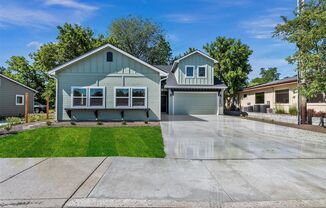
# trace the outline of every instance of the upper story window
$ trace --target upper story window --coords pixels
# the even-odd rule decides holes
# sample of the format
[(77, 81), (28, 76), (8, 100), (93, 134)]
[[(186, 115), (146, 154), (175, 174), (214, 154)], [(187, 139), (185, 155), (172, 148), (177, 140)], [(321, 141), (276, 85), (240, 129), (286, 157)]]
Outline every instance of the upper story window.
[(115, 107), (120, 108), (126, 107), (131, 108), (147, 107), (147, 88), (145, 87), (116, 87), (115, 90)]
[(72, 107), (86, 107), (84, 108), (90, 107), (88, 108), (97, 107), (104, 107), (105, 105), (105, 101), (104, 97), (105, 93), (105, 88), (103, 87), (72, 87), (72, 97), (71, 95), (72, 103)]
[(113, 53), (111, 52), (107, 52), (107, 62), (112, 62), (113, 60)]
[(187, 78), (193, 78), (194, 76), (194, 71), (195, 67), (193, 66), (191, 66), (187, 65), (186, 67), (185, 65), (186, 77)]
[(260, 92), (262, 93), (256, 93), (255, 96), (255, 103), (258, 104), (264, 104), (265, 103), (264, 100), (264, 92)]
[(16, 105), (24, 105), (24, 95), (16, 95)]
[(206, 78), (207, 74), (207, 67), (205, 66), (198, 66), (197, 71), (197, 77), (200, 78)]
[(287, 90), (279, 90), (275, 91), (275, 99), (276, 103), (289, 103), (289, 89), (285, 89)]

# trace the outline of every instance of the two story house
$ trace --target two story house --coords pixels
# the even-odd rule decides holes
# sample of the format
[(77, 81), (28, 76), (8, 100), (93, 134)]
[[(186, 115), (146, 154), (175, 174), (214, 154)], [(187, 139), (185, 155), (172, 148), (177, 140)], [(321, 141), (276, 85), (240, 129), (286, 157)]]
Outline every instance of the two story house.
[(48, 72), (56, 79), (56, 117), (57, 121), (72, 120), (160, 120), (162, 112), (175, 115), (180, 114), (213, 114), (217, 115), (223, 113), (223, 92), (227, 87), (214, 77), (214, 65), (217, 61), (200, 51), (196, 51), (185, 56), (176, 61), (170, 66), (153, 66), (133, 56), (110, 44), (107, 44), (70, 61)]

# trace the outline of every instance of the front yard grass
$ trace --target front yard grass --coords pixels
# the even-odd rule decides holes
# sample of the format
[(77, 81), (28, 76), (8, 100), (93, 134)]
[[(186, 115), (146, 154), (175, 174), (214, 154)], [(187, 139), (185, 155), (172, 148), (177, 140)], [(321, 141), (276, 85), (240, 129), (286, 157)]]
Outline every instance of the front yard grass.
[(107, 128), (101, 127), (85, 128), (81, 127), (45, 128), (36, 129), (15, 134), (0, 138), (0, 157), (74, 157), (97, 156), (120, 156), (143, 157), (156, 157), (161, 158), (165, 156), (162, 136), (160, 127), (157, 126), (153, 127), (115, 127)]

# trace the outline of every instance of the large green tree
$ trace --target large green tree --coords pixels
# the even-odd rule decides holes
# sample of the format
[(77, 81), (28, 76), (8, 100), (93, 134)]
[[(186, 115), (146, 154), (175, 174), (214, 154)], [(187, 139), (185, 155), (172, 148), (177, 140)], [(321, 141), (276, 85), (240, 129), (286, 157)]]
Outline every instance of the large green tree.
[[(43, 73), (39, 71), (29, 63), (29, 62), (25, 57), (21, 56), (13, 56), (7, 61), (6, 62), (7, 66), (8, 67), (3, 69), (2, 73), (6, 76), (15, 80), (23, 84), (39, 91), (42, 91), (43, 88), (44, 90), (45, 84), (43, 80)], [(42, 98), (40, 93), (36, 94), (36, 100), (40, 101)]]
[(39, 71), (43, 72), (43, 79), (46, 84), (46, 86), (41, 93), (43, 97), (50, 96), (50, 101), (52, 105), (54, 104), (55, 82), (52, 78), (47, 75), (47, 72), (55, 67), (73, 59), (89, 51), (106, 43), (108, 40), (102, 35), (95, 36), (94, 32), (88, 27), (83, 27), (79, 25), (75, 24), (70, 24), (66, 23), (63, 25), (57, 27), (58, 31), (57, 42), (55, 43), (50, 42), (41, 46), (39, 50), (32, 54), (33, 61), (33, 67)]
[[(144, 19), (140, 17), (129, 16), (129, 17), (117, 19), (113, 21), (109, 28), (110, 39), (109, 39), (112, 44), (138, 58), (151, 64), (167, 64), (171, 56), (171, 49), (169, 43), (165, 40), (163, 31), (161, 27), (156, 23), (148, 19)], [(154, 53), (156, 57), (153, 56)]]
[(313, 97), (319, 93), (326, 92), (326, 0), (311, 0), (301, 9), (299, 14), (295, 13), (296, 15), (294, 18), (290, 19), (286, 17), (282, 17), (284, 22), (276, 26), (274, 36), (279, 37), (297, 46), (296, 52), (287, 58), (287, 59), (290, 64), (297, 64), (297, 69), (301, 73), (302, 82), (300, 88), (300, 93), (306, 97), (309, 98)]
[(197, 48), (189, 47), (186, 52), (185, 52), (182, 54), (177, 55), (172, 58), (171, 57), (170, 64), (173, 64), (173, 62), (183, 57), (184, 56), (185, 56), (197, 50), (195, 49)]
[(228, 87), (225, 93), (227, 100), (227, 107), (231, 107), (234, 108), (237, 96), (238, 90), (246, 86), (248, 75), (252, 70), (251, 66), (249, 63), (249, 57), (252, 53), (252, 51), (248, 45), (244, 44), (239, 40), (223, 37), (217, 37), (215, 41), (208, 43), (204, 46), (204, 50), (214, 59), (218, 60), (218, 62), (215, 66), (215, 75), (225, 83)]
[(277, 72), (277, 67), (271, 67), (267, 69), (263, 68), (260, 69), (260, 77), (255, 77), (257, 78), (252, 79), (249, 85), (251, 86), (265, 83), (277, 80), (279, 80), (280, 75), (281, 74)]

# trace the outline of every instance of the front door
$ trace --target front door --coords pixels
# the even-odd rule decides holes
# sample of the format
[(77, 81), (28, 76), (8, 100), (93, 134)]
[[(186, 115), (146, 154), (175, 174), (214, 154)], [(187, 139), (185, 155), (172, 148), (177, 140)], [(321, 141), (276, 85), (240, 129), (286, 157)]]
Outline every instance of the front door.
[(163, 112), (167, 113), (167, 95), (162, 95), (161, 98), (161, 112)]

